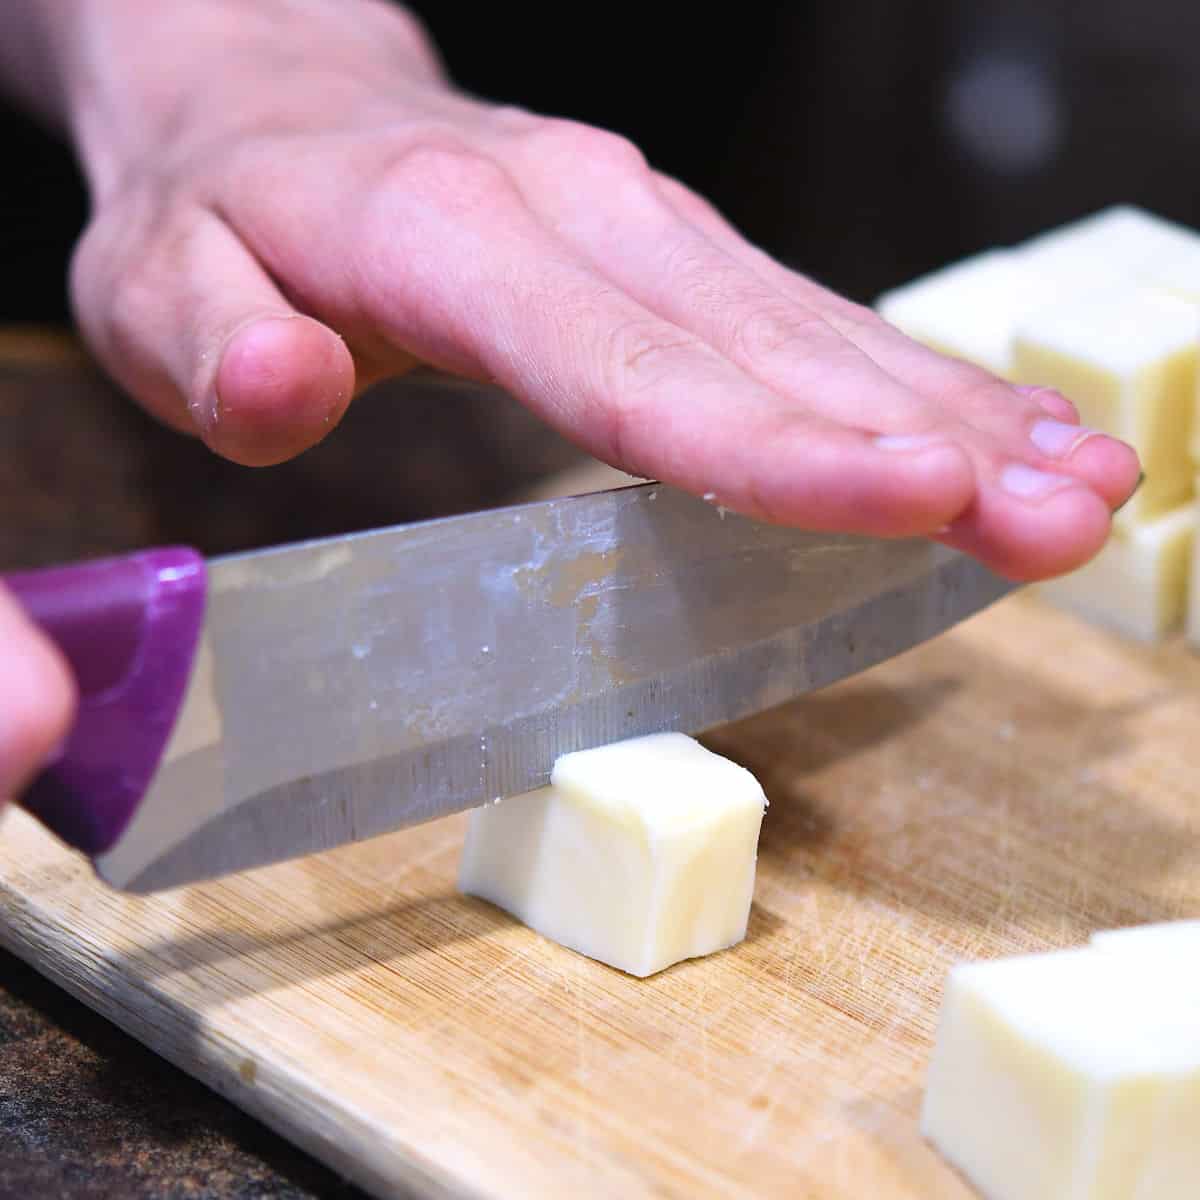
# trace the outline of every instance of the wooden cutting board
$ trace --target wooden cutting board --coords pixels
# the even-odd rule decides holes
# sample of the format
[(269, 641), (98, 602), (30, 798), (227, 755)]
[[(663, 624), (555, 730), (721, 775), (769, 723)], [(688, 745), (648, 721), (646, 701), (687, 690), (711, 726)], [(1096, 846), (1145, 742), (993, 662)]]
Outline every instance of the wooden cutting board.
[(945, 637), (845, 684), (725, 730), (710, 743), (756, 771), (772, 800), (763, 829), (755, 905), (745, 945), (640, 982), (546, 942), (487, 905), (455, 895), (454, 878), (463, 826), (460, 818), (226, 881), (140, 900), (113, 894), (21, 813), (8, 815), (0, 832), (0, 942), (167, 1057), (380, 1196), (535, 1197), (968, 1197), (969, 1190), (918, 1137), (916, 1120), (944, 974), (952, 961), (1078, 943), (1094, 928), (1200, 914), (1200, 662), (1178, 644), (1152, 651), (1126, 645), (1018, 595)]

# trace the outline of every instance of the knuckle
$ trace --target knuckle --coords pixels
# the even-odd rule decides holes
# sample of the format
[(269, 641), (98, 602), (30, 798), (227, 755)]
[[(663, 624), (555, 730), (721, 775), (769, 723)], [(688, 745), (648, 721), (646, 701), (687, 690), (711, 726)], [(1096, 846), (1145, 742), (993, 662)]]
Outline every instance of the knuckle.
[(622, 135), (583, 123), (561, 118), (545, 118), (525, 135), (536, 153), (551, 160), (585, 161), (593, 167), (599, 167), (621, 174), (649, 174), (649, 168), (643, 154), (631, 140)]
[(92, 221), (73, 252), (70, 270), (70, 285), (73, 302), (85, 331), (98, 332), (119, 353), (133, 352), (144, 339), (148, 328), (161, 318), (167, 292), (164, 286), (186, 276), (186, 254), (193, 232), (190, 211), (170, 198), (155, 200), (137, 195), (125, 198)]
[(105, 311), (105, 319), (113, 348), (117, 353), (132, 354), (144, 338), (147, 321), (161, 304), (161, 297), (142, 269), (126, 268), (117, 272), (110, 282)]
[(615, 460), (636, 470), (643, 433), (651, 419), (653, 392), (666, 381), (680, 375), (681, 357), (693, 355), (697, 346), (695, 339), (665, 324), (647, 320), (635, 320), (616, 326), (608, 336), (604, 349), (604, 365), (601, 375), (603, 391), (602, 406), (608, 441)]
[(529, 110), (516, 104), (501, 104), (490, 110), (490, 119), (493, 126), (501, 132), (523, 135), (530, 133), (546, 119), (537, 116)]
[(660, 189), (668, 201), (682, 217), (698, 225), (708, 228), (718, 225), (723, 227), (727, 224), (716, 207), (697, 193), (676, 180), (670, 179), (664, 183), (661, 177), (657, 181)]
[(100, 289), (101, 260), (102, 256), (95, 221), (87, 227), (72, 250), (68, 272), (68, 284), (72, 305), (77, 318), (85, 323), (92, 306), (92, 298)]
[(872, 331), (877, 330), (886, 324), (881, 316), (871, 307), (838, 297), (837, 317), (840, 323), (844, 324), (848, 329), (856, 331)]
[(680, 355), (693, 351), (697, 340), (667, 324), (649, 320), (637, 320), (620, 325), (610, 333), (607, 360), (613, 373), (614, 393), (625, 394), (642, 390), (660, 378), (663, 372), (678, 369)]
[(835, 342), (842, 342), (819, 315), (799, 310), (757, 306), (736, 315), (732, 320), (730, 331), (731, 348), (736, 355), (751, 361), (763, 361), (785, 355), (792, 358), (809, 358), (829, 351)]
[(492, 201), (510, 189), (508, 177), (500, 165), (487, 156), (447, 138), (429, 137), (407, 146), (391, 155), (381, 168), (379, 185), (385, 196), (417, 196), (465, 205)]

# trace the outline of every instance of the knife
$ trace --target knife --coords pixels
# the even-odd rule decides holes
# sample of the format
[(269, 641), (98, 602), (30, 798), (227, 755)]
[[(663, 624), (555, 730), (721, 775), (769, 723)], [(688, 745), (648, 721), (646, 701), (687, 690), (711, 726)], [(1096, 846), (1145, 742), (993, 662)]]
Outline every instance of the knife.
[(212, 559), (182, 547), (10, 575), (4, 581), (65, 653), (80, 686), (80, 711), (65, 746), (19, 801), (58, 836), (90, 857), (99, 875), (115, 888), (148, 893), (307, 854), (450, 814), (544, 785), (559, 754), (656, 731), (702, 732), (834, 682), (930, 638), (999, 598), (1013, 586), (970, 558), (931, 542), (820, 534), (756, 523), (654, 483)]

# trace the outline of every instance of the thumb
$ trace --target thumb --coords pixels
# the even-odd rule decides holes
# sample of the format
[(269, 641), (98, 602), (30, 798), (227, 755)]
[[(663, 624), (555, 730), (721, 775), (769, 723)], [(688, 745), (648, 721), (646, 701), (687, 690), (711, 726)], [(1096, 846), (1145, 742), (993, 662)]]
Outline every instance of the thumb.
[(65, 738), (70, 727), (76, 703), (75, 687), (69, 669), (56, 648), (31, 622), (9, 592), (0, 585), (0, 804), (17, 796)]
[(286, 460), (321, 440), (337, 423), (353, 395), (355, 370), (351, 354), (340, 338), (325, 325), (296, 311), (234, 232), (213, 213), (197, 208), (175, 216), (170, 230), (155, 230), (144, 242), (130, 239), (113, 220), (101, 220), (88, 231), (76, 254), (71, 280), (78, 320), (102, 363), (144, 406), (171, 426), (200, 435), (214, 451), (244, 465), (259, 466)]

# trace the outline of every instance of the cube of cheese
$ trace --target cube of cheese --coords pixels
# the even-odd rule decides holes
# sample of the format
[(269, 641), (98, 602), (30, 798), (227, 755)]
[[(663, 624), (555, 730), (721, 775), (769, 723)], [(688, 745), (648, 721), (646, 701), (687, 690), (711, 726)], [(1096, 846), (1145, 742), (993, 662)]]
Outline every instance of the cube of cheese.
[(1191, 497), (1194, 470), (1189, 452), (1194, 410), (1200, 317), (1193, 305), (1141, 286), (1080, 297), (1034, 314), (1018, 326), (1014, 343), (1014, 377), (1020, 381), (1055, 387), (1075, 402), (1083, 423), (1130, 442), (1140, 455), (1147, 479), (1133, 499), (1117, 516), (1118, 524), (1129, 526), (1169, 510)]
[(648, 976), (679, 961), (731, 946), (744, 939), (754, 885), (757, 843), (766, 799), (752, 773), (678, 733), (664, 733), (560, 756), (553, 769), (549, 787), (472, 811), (460, 868), (459, 889), (493, 902), (550, 939), (636, 976)]
[(1043, 308), (1098, 289), (1111, 289), (1128, 283), (1126, 275), (1105, 260), (1072, 255), (1061, 259), (1030, 256), (1019, 249), (986, 251), (883, 294), (875, 305), (881, 316), (909, 336), (935, 350), (974, 363), (1004, 378), (1013, 377), (1013, 334), (1022, 321)]
[(949, 978), (922, 1116), (922, 1132), (991, 1200), (1183, 1200), (1200, 1194), (1200, 1031), (1194, 999), (1165, 984), (1169, 980), (1142, 963), (1133, 971), (1123, 955), (1088, 948), (956, 967)]
[[(1200, 539), (1193, 537), (1190, 561), (1190, 578), (1186, 622), (1186, 639), (1193, 647), (1200, 647)], [(1196, 519), (1200, 524), (1200, 494), (1194, 503), (1196, 507)]]
[[(1200, 312), (1200, 238), (1196, 238), (1191, 246), (1175, 247), (1154, 257), (1139, 268), (1138, 277), (1141, 283), (1190, 304)], [(1189, 448), (1193, 463), (1200, 463), (1200, 385), (1195, 394), (1192, 433)]]
[(1196, 515), (1195, 505), (1189, 502), (1166, 514), (1135, 526), (1115, 528), (1107, 544), (1094, 559), (1072, 573), (1035, 585), (1036, 592), (1051, 603), (1088, 620), (1141, 640), (1153, 641), (1181, 626), (1188, 611)]
[(1157, 290), (1165, 292), (1194, 305), (1200, 305), (1200, 237), (1195, 237), (1190, 244), (1161, 251), (1140, 265), (1137, 271), (1137, 277), (1140, 282)]
[(1121, 928), (1116, 930), (1098, 932), (1092, 935), (1091, 944), (1097, 950), (1134, 956), (1150, 956), (1169, 967), (1173, 961), (1184, 973), (1189, 973), (1200, 981), (1200, 920), (1181, 920)]
[(1200, 235), (1189, 229), (1135, 206), (1116, 205), (1060, 227), (1052, 229), (1025, 242), (1018, 251), (1024, 261), (1049, 274), (1082, 273), (1098, 269), (1118, 272), (1133, 277), (1152, 261), (1168, 255), (1189, 251), (1200, 244)]
[(938, 351), (968, 360), (1006, 378), (1013, 372), (1013, 338), (1019, 323), (1044, 309), (1051, 309), (1073, 298), (1097, 292), (1118, 292), (1140, 282), (1194, 301), (1194, 264), (1200, 252), (1200, 234), (1135, 207), (1115, 206), (1047, 232), (1013, 248), (987, 250), (882, 294), (875, 305), (882, 316), (906, 334)]
[(1011, 368), (1011, 338), (1014, 324), (1039, 302), (1037, 278), (1023, 270), (1010, 251), (992, 250), (974, 256), (879, 296), (876, 307), (882, 317), (907, 335), (939, 352), (966, 360), (1004, 377)]

